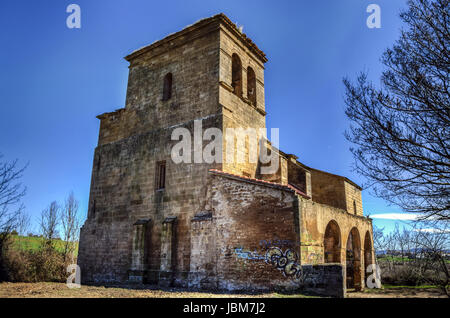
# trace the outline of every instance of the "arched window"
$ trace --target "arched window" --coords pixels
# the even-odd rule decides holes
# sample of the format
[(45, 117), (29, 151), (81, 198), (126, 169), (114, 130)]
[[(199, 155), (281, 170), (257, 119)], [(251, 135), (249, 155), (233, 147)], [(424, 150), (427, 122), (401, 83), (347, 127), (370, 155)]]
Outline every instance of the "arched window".
[(168, 73), (164, 78), (163, 89), (163, 100), (168, 100), (171, 98), (172, 94), (172, 73)]
[(240, 97), (242, 96), (242, 68), (240, 59), (237, 54), (233, 54), (232, 57), (232, 84), (233, 90), (236, 95)]
[(254, 106), (255, 104), (256, 106), (256, 78), (254, 70), (250, 67), (248, 67), (247, 72), (247, 92), (248, 98)]

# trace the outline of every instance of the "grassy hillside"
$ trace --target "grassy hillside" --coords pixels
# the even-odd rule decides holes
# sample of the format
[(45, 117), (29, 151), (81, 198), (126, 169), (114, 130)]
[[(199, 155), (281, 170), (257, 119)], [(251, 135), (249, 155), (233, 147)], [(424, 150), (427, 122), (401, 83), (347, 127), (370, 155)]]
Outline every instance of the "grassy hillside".
[[(39, 249), (42, 245), (43, 239), (40, 237), (31, 237), (25, 236), (13, 235), (12, 238), (12, 248), (18, 250), (32, 250), (34, 251)], [(60, 240), (53, 240), (53, 244), (57, 251), (58, 251), (62, 252), (64, 247), (64, 241)], [(77, 242), (75, 251), (75, 255), (77, 255), (78, 251), (78, 244)]]

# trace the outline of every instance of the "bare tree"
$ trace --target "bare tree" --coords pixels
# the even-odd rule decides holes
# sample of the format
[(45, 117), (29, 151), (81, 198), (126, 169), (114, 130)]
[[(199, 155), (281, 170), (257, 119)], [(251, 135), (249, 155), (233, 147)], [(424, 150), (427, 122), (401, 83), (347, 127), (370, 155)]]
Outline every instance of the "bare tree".
[(60, 211), (61, 209), (59, 205), (56, 201), (52, 201), (48, 207), (41, 212), (41, 217), (39, 225), (40, 225), (40, 230), (45, 242), (45, 247), (52, 247), (52, 240), (57, 237), (58, 232), (58, 228), (60, 220)]
[(19, 235), (26, 236), (31, 226), (31, 220), (30, 215), (26, 213), (23, 213), (19, 216), (16, 228), (19, 234)]
[[(26, 188), (22, 184), (20, 180), (26, 167), (18, 168), (18, 159), (11, 162), (3, 161), (5, 162), (0, 161), (0, 235), (6, 235), (16, 228), (23, 214), (24, 208), (20, 201), (26, 192)], [(4, 157), (0, 154), (0, 160)]]
[(385, 228), (378, 228), (378, 227), (374, 225), (373, 228), (373, 236), (374, 248), (376, 252), (383, 253), (385, 250), (386, 246), (385, 237), (383, 233), (384, 229)]
[(444, 293), (450, 298), (450, 264), (447, 263), (448, 260), (446, 256), (450, 248), (450, 222), (438, 220), (424, 221), (415, 223), (413, 227), (414, 234), (411, 241), (414, 246), (415, 258), (423, 271), (421, 272), (422, 276), (420, 278), (424, 281), (439, 286)]
[(384, 255), (378, 255), (381, 260), (377, 260), (381, 270), (382, 281), (395, 284), (420, 285), (429, 284), (437, 286), (449, 297), (449, 289), (448, 291), (450, 280), (449, 273), (448, 252), (450, 248), (450, 230), (448, 221), (438, 220), (429, 220), (425, 221), (417, 221), (407, 224), (401, 231), (397, 225), (391, 233), (378, 232), (376, 241), (374, 233), (374, 245), (381, 244), (385, 250)]
[(3, 155), (0, 154), (0, 281), (6, 278), (4, 254), (10, 234), (14, 230), (26, 219), (26, 215), (24, 211), (24, 206), (20, 202), (26, 192), (26, 188), (22, 184), (20, 180), (26, 167), (18, 167), (18, 161), (16, 160), (10, 162), (6, 161), (2, 161)]
[(399, 15), (407, 26), (391, 49), (386, 50), (381, 60), (385, 67), (381, 80), (381, 87), (377, 88), (367, 80), (367, 74), (362, 73), (354, 84), (346, 78), (344, 82), (346, 90), (345, 101), (347, 106), (346, 113), (351, 122), (351, 126), (345, 137), (355, 145), (351, 149), (355, 159), (355, 169), (368, 180), (366, 186), (372, 187), (375, 194), (400, 207), (407, 211), (421, 214), (423, 219), (433, 217), (449, 220), (450, 200), (450, 157), (449, 153), (450, 139), (450, 27), (450, 7), (449, 0), (408, 0), (408, 9)]
[(78, 202), (75, 198), (72, 191), (66, 199), (64, 207), (62, 210), (61, 217), (62, 236), (64, 243), (64, 251), (63, 249), (64, 261), (70, 253), (72, 256), (72, 261), (73, 261), (76, 242), (78, 238), (79, 230), (81, 225), (81, 221), (78, 214)]

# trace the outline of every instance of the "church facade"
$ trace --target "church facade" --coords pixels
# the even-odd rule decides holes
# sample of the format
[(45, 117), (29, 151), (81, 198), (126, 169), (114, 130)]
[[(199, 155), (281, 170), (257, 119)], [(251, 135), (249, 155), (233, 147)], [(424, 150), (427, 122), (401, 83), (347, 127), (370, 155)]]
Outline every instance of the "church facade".
[(374, 262), (372, 222), (363, 213), (360, 187), (349, 179), (309, 167), (301, 163), (295, 155), (284, 153), (267, 141), (256, 145), (259, 153), (264, 147), (276, 160), (276, 170), (263, 174), (264, 164), (250, 160), (196, 160), (194, 145), (189, 162), (174, 162), (173, 150), (179, 141), (173, 138), (174, 129), (181, 128), (194, 137), (201, 123), (201, 131), (238, 131), (235, 137), (245, 142), (223, 143), (218, 157), (235, 156), (250, 157), (253, 149), (246, 133), (248, 128), (256, 130), (258, 140), (265, 140), (260, 134), (266, 127), (264, 75), (265, 54), (222, 13), (200, 21), (178, 32), (128, 55), (129, 75), (125, 107), (99, 116), (100, 126), (98, 145), (95, 149), (91, 182), (88, 217), (81, 230), (78, 262), (83, 283), (122, 283), (129, 282), (224, 290), (284, 290), (303, 289), (336, 296), (344, 296), (346, 288), (364, 289), (369, 267)]

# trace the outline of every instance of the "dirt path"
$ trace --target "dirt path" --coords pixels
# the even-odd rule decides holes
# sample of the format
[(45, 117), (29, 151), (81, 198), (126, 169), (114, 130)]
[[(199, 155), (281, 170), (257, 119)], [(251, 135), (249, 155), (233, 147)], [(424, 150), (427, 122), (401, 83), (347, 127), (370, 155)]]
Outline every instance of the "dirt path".
[[(0, 298), (54, 298), (58, 297), (67, 298), (215, 298), (256, 297), (261, 298), (298, 297), (300, 298), (309, 297), (301, 294), (288, 295), (276, 293), (250, 294), (229, 294), (221, 293), (193, 292), (180, 289), (162, 289), (151, 286), (142, 286), (140, 289), (135, 286), (106, 287), (104, 286), (83, 286), (79, 289), (70, 289), (63, 283), (0, 283)], [(382, 290), (367, 290), (364, 292), (348, 292), (347, 298), (432, 298), (440, 297), (447, 298), (439, 290), (435, 289), (390, 288)]]
[(36, 298), (53, 298), (57, 297), (70, 298), (222, 298), (245, 297), (277, 297), (277, 293), (252, 295), (248, 294), (225, 294), (202, 292), (190, 292), (179, 289), (165, 289), (167, 290), (156, 289), (156, 287), (146, 286), (139, 288), (129, 286), (117, 287), (91, 286), (83, 286), (79, 289), (70, 289), (63, 283), (0, 283), (0, 298), (6, 298), (10, 297), (17, 298), (27, 297)]

